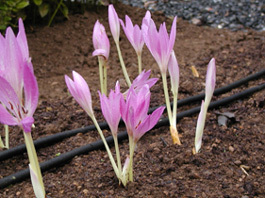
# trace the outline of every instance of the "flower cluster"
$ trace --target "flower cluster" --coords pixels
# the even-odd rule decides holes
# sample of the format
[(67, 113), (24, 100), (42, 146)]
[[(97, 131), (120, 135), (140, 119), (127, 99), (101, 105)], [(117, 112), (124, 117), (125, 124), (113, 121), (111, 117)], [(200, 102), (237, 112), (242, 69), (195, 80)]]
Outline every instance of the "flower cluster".
[[(125, 24), (118, 16), (112, 4), (108, 6), (108, 16), (110, 29), (117, 49), (122, 70), (129, 89), (122, 94), (119, 81), (116, 82), (115, 89), (107, 93), (107, 74), (108, 60), (110, 56), (110, 43), (104, 26), (98, 21), (95, 22), (93, 33), (93, 44), (95, 49), (92, 55), (98, 57), (99, 67), (99, 74), (101, 91), (98, 91), (102, 113), (108, 124), (114, 140), (116, 159), (114, 159), (113, 155), (93, 112), (92, 100), (89, 86), (81, 75), (74, 71), (72, 72), (73, 80), (65, 74), (65, 81), (70, 93), (90, 117), (98, 131), (103, 142), (115, 173), (120, 182), (125, 186), (129, 181), (133, 181), (133, 158), (136, 146), (142, 136), (156, 125), (165, 109), (164, 105), (158, 108), (150, 114), (148, 114), (150, 103), (151, 94), (150, 89), (158, 80), (157, 78), (150, 78), (151, 70), (146, 71), (142, 69), (142, 51), (145, 44), (156, 61), (161, 73), (166, 104), (170, 127), (171, 136), (174, 144), (181, 144), (177, 129), (177, 100), (179, 84), (179, 68), (176, 56), (173, 49), (176, 37), (176, 29), (177, 17), (173, 19), (170, 33), (167, 32), (166, 24), (164, 23), (157, 29), (149, 11), (147, 11), (142, 21), (141, 26), (133, 24), (129, 16), (125, 15)], [(6, 125), (6, 141), (8, 138), (8, 130), (7, 125), (18, 125), (23, 131), (24, 136), (30, 163), (29, 166), (32, 184), (35, 194), (38, 198), (45, 198), (45, 192), (38, 160), (31, 135), (32, 126), (34, 126), (34, 120), (33, 115), (37, 107), (39, 94), (37, 82), (29, 54), (27, 41), (23, 23), (19, 18), (19, 31), (16, 37), (11, 28), (7, 28), (5, 37), (0, 34), (0, 122)], [(215, 58), (209, 62), (206, 78), (206, 89), (205, 100), (202, 102), (201, 111), (198, 118), (195, 139), (195, 143), (194, 154), (198, 152), (201, 148), (203, 132), (207, 110), (214, 92), (216, 77)], [(120, 30), (121, 25), (127, 38), (133, 47), (138, 57), (139, 75), (131, 82), (125, 66), (119, 44)], [(121, 120), (125, 123), (126, 128), (129, 138), (129, 152), (122, 168), (118, 141), (119, 124)], [(170, 82), (173, 99), (173, 108), (171, 107), (167, 81), (167, 70), (170, 77)], [(0, 136), (0, 147), (8, 147), (8, 143), (4, 146)]]

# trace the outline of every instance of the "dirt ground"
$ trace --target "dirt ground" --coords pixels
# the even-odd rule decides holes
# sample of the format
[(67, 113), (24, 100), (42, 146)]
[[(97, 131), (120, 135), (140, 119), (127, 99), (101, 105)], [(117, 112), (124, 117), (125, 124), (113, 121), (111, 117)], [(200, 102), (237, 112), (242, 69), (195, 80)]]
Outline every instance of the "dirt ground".
[[(54, 198), (67, 197), (179, 197), (245, 197), (265, 197), (265, 130), (265, 117), (264, 104), (265, 92), (261, 91), (244, 99), (208, 112), (204, 133), (202, 149), (199, 154), (193, 155), (191, 151), (193, 147), (197, 115), (183, 119), (177, 124), (183, 145), (179, 146), (172, 144), (168, 127), (163, 127), (150, 131), (139, 141), (134, 160), (134, 181), (125, 188), (119, 185), (105, 150), (94, 151), (86, 155), (78, 156), (68, 163), (62, 166), (43, 173), (44, 182), (47, 195)], [(97, 18), (104, 25), (110, 38), (111, 46), (108, 75), (108, 89), (114, 88), (115, 82), (119, 80), (123, 90), (127, 89), (123, 76), (115, 46), (109, 30), (106, 7), (80, 15), (71, 15), (69, 20), (56, 24), (52, 27), (29, 26), (26, 28), (30, 52), (40, 91), (39, 105), (34, 116), (36, 128), (32, 132), (34, 140), (46, 136), (70, 129), (79, 128), (93, 123), (82, 109), (68, 93), (64, 80), (64, 74), (71, 75), (72, 70), (79, 72), (89, 84), (93, 100), (93, 105), (98, 121), (104, 121), (100, 109), (99, 98), (97, 92), (100, 88), (99, 83), (97, 58), (93, 57), (92, 30)], [(180, 78), (179, 99), (203, 93), (207, 64), (213, 56), (216, 60), (217, 72), (217, 80), (216, 87), (219, 88), (265, 68), (265, 32), (255, 32), (251, 30), (244, 32), (235, 32), (191, 25), (185, 21), (178, 19), (176, 44), (174, 49), (180, 66)], [(40, 162), (56, 157), (56, 154), (65, 152), (100, 139), (96, 130), (91, 132), (74, 136), (54, 145), (37, 150)], [(145, 46), (143, 54), (143, 66), (145, 70), (152, 69), (151, 76), (159, 78), (158, 82), (151, 90), (151, 106), (161, 105), (165, 103), (160, 72), (156, 62)], [(120, 41), (123, 57), (131, 80), (137, 76), (137, 56), (121, 29), (121, 37)], [(1, 162), (0, 167), (0, 178), (4, 177), (28, 167), (27, 155), (23, 154)], [(27, 180), (0, 190), (0, 197), (34, 197), (33, 191), (29, 178)], [(131, 7), (120, 4), (115, 7), (120, 18), (124, 19), (125, 14), (129, 15), (134, 23), (140, 24), (145, 14), (145, 10)], [(10, 146), (14, 147), (24, 142), (22, 132), (16, 127), (12, 127), (10, 135)], [(211, 100), (217, 100), (265, 82), (263, 77), (221, 96), (215, 97)], [(230, 121), (227, 126), (218, 126), (218, 112), (231, 112), (235, 114), (235, 119)], [(168, 18), (157, 12), (151, 15), (158, 25), (166, 20), (167, 28), (171, 27), (172, 19)], [(128, 151), (128, 142), (124, 141), (120, 146), (123, 161)], [(192, 75), (191, 66), (195, 66), (201, 76), (197, 78)], [(178, 109), (178, 113), (201, 104), (196, 103)], [(105, 136), (110, 135), (109, 131), (105, 131)], [(245, 171), (241, 170), (242, 164)]]

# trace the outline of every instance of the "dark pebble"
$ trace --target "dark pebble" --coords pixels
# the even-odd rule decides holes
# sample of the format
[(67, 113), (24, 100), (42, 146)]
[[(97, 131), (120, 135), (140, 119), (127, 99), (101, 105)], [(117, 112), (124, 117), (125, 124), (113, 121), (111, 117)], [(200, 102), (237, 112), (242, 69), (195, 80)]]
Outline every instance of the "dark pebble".
[(118, 0), (121, 2), (128, 5), (144, 8), (144, 6), (151, 11), (159, 11), (163, 13), (167, 16), (177, 16), (194, 23), (194, 19), (199, 19), (201, 22), (197, 25), (207, 25), (218, 29), (224, 28), (229, 29), (233, 31), (241, 30), (245, 30), (249, 28), (259, 31), (265, 31), (265, 0), (238, 0), (234, 1), (228, 0), (181, 0), (183, 1), (175, 0), (160, 0), (156, 1), (150, 0)]

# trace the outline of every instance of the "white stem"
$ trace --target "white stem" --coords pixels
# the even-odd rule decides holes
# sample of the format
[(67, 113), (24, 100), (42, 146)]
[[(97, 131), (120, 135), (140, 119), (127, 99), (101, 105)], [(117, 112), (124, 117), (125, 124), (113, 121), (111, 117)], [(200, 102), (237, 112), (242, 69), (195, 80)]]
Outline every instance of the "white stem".
[(130, 80), (125, 66), (121, 52), (119, 44), (119, 42), (115, 42), (116, 44), (117, 49), (119, 57), (119, 58), (123, 72), (126, 82), (129, 87), (131, 86), (131, 82)]
[(164, 92), (166, 104), (167, 111), (169, 119), (170, 126), (172, 126), (172, 113), (171, 109), (169, 96), (167, 83), (166, 74), (167, 73), (162, 73), (162, 79)]
[(104, 91), (104, 87), (103, 74), (102, 61), (100, 56), (98, 56), (99, 70), (99, 75), (100, 83), (101, 93), (103, 94), (104, 93), (105, 95)]
[(117, 162), (120, 176), (121, 179), (122, 175), (122, 169), (120, 155), (118, 142), (117, 135), (113, 135), (115, 147)]
[(5, 148), (9, 149), (9, 126), (8, 125), (4, 125), (5, 131)]
[(120, 180), (118, 167), (117, 166), (113, 157), (110, 150), (108, 145), (106, 141), (102, 131), (98, 124), (98, 123), (95, 117), (93, 116), (91, 116), (91, 118), (98, 131), (101, 138), (103, 142), (107, 152), (113, 168), (115, 173), (119, 180)]
[(36, 173), (38, 180), (43, 192), (42, 193), (44, 196), (45, 194), (45, 190), (42, 176), (38, 160), (37, 155), (33, 141), (32, 137), (30, 132), (23, 132), (25, 140), (26, 147), (30, 164), (34, 172)]
[(142, 57), (141, 53), (138, 54), (137, 52), (138, 64), (138, 69), (139, 75), (142, 71)]
[(135, 142), (134, 142), (132, 137), (129, 136), (129, 140), (130, 154), (130, 158), (129, 173), (129, 181), (133, 182), (133, 158), (135, 146)]

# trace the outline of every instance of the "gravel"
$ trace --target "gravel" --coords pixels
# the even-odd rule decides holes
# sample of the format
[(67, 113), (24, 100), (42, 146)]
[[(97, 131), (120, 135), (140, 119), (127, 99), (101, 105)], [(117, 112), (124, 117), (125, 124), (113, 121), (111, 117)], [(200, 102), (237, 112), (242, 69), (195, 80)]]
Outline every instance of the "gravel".
[(246, 30), (250, 28), (259, 31), (265, 31), (265, 0), (155, 0), (120, 0), (120, 2), (133, 6), (147, 9), (151, 11), (158, 11), (162, 12), (167, 16), (177, 16), (189, 21), (194, 24), (199, 25), (207, 25), (212, 27), (221, 29), (225, 28), (229, 29), (233, 31), (242, 30)]

